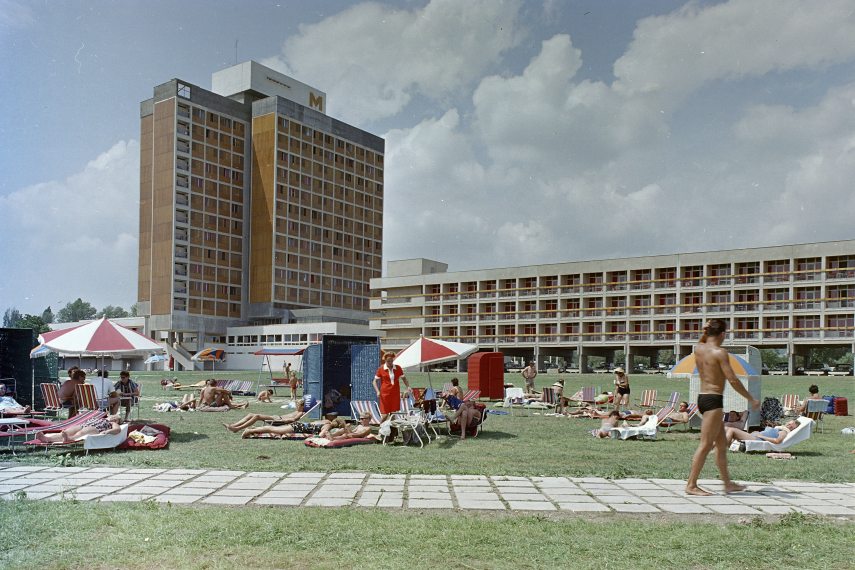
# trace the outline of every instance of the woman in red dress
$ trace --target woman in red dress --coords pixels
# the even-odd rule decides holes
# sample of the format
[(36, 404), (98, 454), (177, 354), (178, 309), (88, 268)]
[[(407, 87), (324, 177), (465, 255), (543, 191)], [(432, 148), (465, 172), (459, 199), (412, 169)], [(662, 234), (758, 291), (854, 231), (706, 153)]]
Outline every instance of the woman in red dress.
[(390, 413), (400, 410), (400, 401), (401, 397), (400, 388), (400, 381), (406, 385), (408, 394), (411, 390), (408, 382), (401, 367), (394, 364), (395, 353), (389, 352), (384, 355), (384, 364), (379, 367), (373, 380), (373, 386), (378, 398), (379, 408), (382, 416), (382, 420), (385, 421)]

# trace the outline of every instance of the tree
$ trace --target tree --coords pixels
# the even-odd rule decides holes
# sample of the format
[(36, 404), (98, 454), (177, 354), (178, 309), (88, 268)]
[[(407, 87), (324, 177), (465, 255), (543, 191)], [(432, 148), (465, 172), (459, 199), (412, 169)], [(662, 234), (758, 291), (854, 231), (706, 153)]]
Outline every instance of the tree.
[(48, 324), (53, 323), (54, 319), (54, 315), (50, 306), (48, 306), (42, 314), (41, 317), (44, 322)]
[(116, 306), (108, 305), (96, 314), (97, 319), (103, 317), (110, 318), (121, 318), (129, 316), (128, 312), (120, 306)]
[(16, 308), (12, 307), (6, 310), (3, 317), (3, 327), (7, 327), (12, 328), (17, 326), (17, 322), (21, 319), (21, 314)]
[(18, 328), (31, 328), (37, 333), (49, 332), (50, 328), (44, 320), (39, 316), (28, 314), (24, 314), (17, 322), (15, 326)]
[(95, 317), (97, 311), (90, 303), (83, 301), (80, 297), (74, 301), (69, 303), (57, 313), (56, 318), (59, 322), (73, 322), (91, 319)]
[(134, 317), (140, 316), (139, 315), (139, 303), (136, 303), (132, 304), (129, 310), (129, 316)]

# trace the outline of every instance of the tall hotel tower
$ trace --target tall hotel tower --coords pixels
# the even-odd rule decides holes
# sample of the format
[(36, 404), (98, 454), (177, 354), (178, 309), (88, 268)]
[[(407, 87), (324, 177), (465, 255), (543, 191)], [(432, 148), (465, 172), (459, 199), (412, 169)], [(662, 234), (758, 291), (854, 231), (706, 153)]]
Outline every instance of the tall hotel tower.
[(163, 333), (172, 342), (190, 334), (199, 344), (224, 333), (227, 326), (288, 322), (293, 310), (323, 308), (355, 321), (368, 319), (370, 279), (381, 276), (384, 139), (325, 115), (327, 100), (325, 93), (252, 61), (213, 73), (211, 92), (176, 78), (154, 88), (154, 97), (141, 103), (140, 216), (138, 299), (141, 314), (146, 316), (148, 334)]

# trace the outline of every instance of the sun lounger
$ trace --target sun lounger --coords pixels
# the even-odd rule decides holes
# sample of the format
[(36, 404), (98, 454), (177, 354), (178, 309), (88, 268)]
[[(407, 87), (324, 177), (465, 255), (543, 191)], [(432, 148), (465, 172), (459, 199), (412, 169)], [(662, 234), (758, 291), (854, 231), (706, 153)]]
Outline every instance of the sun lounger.
[(98, 410), (106, 407), (106, 401), (99, 401), (96, 393), (95, 386), (91, 384), (81, 384), (76, 387), (76, 396), (80, 410), (88, 410), (86, 411)]
[(642, 396), (639, 402), (640, 407), (644, 409), (653, 408), (655, 405), (657, 394), (657, 390), (653, 389), (648, 389), (643, 391)]
[(798, 394), (783, 394), (781, 397), (781, 404), (784, 411), (784, 417), (788, 416), (797, 417), (800, 405), (800, 400)]
[(72, 418), (57, 422), (50, 423), (49, 425), (41, 425), (23, 428), (22, 429), (0, 432), (0, 441), (5, 439), (11, 441), (17, 437), (24, 437), (36, 434), (40, 432), (53, 433), (82, 424), (91, 419), (106, 417), (106, 413), (100, 410), (96, 410), (76, 415)]
[(630, 427), (618, 427), (610, 429), (610, 437), (624, 440), (634, 437), (655, 439), (657, 434), (659, 424), (662, 423), (673, 410), (672, 406), (666, 406), (655, 415), (646, 416), (642, 424)]
[(772, 452), (770, 451), (779, 452), (784, 451), (790, 447), (805, 440), (810, 438), (813, 424), (816, 423), (812, 419), (805, 417), (800, 417), (796, 420), (799, 422), (799, 426), (787, 435), (787, 437), (779, 444), (774, 444), (768, 441), (762, 440), (745, 440), (745, 452)]
[(472, 400), (475, 401), (480, 397), (480, 390), (469, 390), (462, 396), (461, 401), (464, 402)]

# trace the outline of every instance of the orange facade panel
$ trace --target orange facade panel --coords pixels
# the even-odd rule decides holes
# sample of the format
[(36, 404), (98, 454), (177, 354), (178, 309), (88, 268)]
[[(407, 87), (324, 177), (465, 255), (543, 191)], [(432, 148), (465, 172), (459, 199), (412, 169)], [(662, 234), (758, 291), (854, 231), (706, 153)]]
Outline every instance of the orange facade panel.
[(151, 248), (151, 315), (171, 314), (172, 309), (174, 207), (173, 202), (175, 171), (174, 173), (176, 104), (173, 98), (154, 104), (152, 139), (154, 146), (152, 165)]
[(252, 135), (252, 177), (251, 241), (252, 245), (250, 259), (251, 274), (249, 279), (250, 303), (272, 302), (274, 221), (275, 201), (275, 156), (276, 134), (276, 116), (272, 113), (267, 115), (253, 118)]
[(141, 118), (140, 155), (140, 211), (138, 273), (138, 301), (143, 302), (151, 301), (151, 243), (152, 201), (153, 125), (153, 116), (149, 115)]

